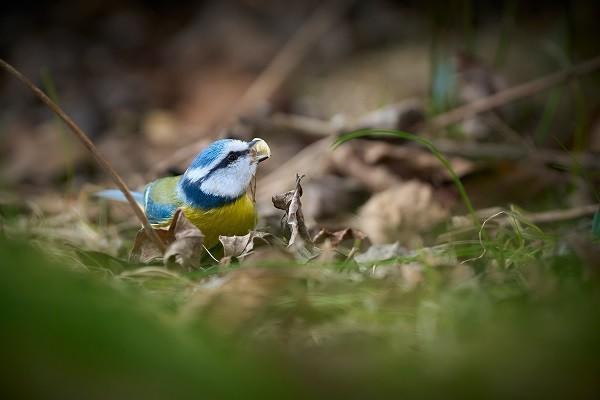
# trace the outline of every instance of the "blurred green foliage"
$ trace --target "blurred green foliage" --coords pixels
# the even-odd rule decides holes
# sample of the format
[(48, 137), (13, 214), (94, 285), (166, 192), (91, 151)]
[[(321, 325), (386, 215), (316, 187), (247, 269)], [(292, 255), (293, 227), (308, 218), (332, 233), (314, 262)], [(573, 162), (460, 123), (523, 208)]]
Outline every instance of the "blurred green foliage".
[(1, 390), (4, 398), (274, 398), (290, 397), (293, 391), (281, 371), (268, 368), (263, 361), (254, 358), (250, 361), (237, 349), (197, 325), (192, 333), (172, 320), (160, 303), (151, 297), (99, 281), (91, 274), (67, 271), (46, 261), (46, 257), (29, 246), (1, 241), (0, 256), (3, 267), (0, 282), (0, 342), (2, 358)]
[[(353, 398), (414, 396), (425, 397), (495, 398), (546, 397), (593, 398), (599, 393), (600, 349), (597, 333), (600, 326), (600, 294), (594, 273), (573, 252), (534, 252), (537, 238), (524, 226), (521, 240), (506, 233), (489, 239), (487, 256), (474, 262), (474, 273), (461, 277), (466, 267), (443, 264), (426, 266), (423, 280), (416, 289), (408, 290), (392, 275), (377, 278), (358, 267), (342, 269), (333, 264), (315, 264), (309, 267), (283, 263), (278, 266), (221, 268), (222, 276), (253, 272), (240, 286), (222, 286), (216, 299), (202, 309), (192, 307), (192, 318), (182, 318), (181, 310), (190, 309), (194, 296), (171, 302), (168, 291), (157, 292), (140, 285), (132, 274), (128, 280), (84, 271), (67, 262), (48, 262), (48, 256), (26, 244), (1, 241), (2, 278), (0, 282), (0, 312), (3, 398), (255, 398), (336, 397)], [(250, 308), (257, 297), (252, 295), (268, 279), (270, 290), (260, 291), (262, 302), (235, 330), (226, 330), (220, 322)], [(403, 264), (431, 259), (431, 255), (417, 255), (380, 264), (377, 268), (388, 273)], [(499, 243), (504, 243), (503, 254), (531, 252), (502, 266), (497, 263)], [(181, 279), (194, 280), (195, 273), (176, 279), (162, 279), (163, 285), (181, 288)], [(462, 246), (462, 256), (477, 256), (482, 246), (475, 244)], [(98, 269), (101, 261), (83, 257)]]

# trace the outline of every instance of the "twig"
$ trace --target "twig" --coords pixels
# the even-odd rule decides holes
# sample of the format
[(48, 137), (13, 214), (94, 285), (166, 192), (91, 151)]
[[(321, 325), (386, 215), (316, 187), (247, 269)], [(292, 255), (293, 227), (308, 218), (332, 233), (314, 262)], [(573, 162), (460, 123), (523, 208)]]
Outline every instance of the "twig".
[(507, 89), (439, 115), (431, 119), (430, 124), (430, 129), (437, 130), (461, 121), (480, 113), (491, 110), (524, 97), (527, 97), (549, 88), (560, 84), (572, 77), (586, 74), (592, 72), (600, 67), (600, 56), (576, 65), (563, 71), (556, 72), (522, 84)]
[(533, 149), (525, 146), (509, 145), (497, 143), (470, 143), (439, 139), (431, 141), (439, 151), (445, 154), (463, 157), (471, 159), (492, 160), (520, 160), (528, 158), (535, 159), (544, 163), (552, 163), (562, 165), (570, 165), (576, 162), (586, 168), (591, 169), (600, 169), (600, 157), (592, 153), (586, 152), (572, 152), (568, 153), (561, 151), (549, 149)]
[[(520, 211), (516, 213), (512, 211), (507, 211), (500, 207), (494, 207), (477, 210), (476, 213), (477, 217), (484, 220), (488, 220), (504, 213), (508, 218), (498, 220), (499, 225), (506, 225), (509, 221), (509, 217), (516, 215), (520, 216), (529, 222), (535, 224), (540, 224), (558, 222), (570, 220), (592, 215), (598, 210), (600, 209), (600, 204), (590, 204), (588, 205), (580, 206), (567, 209), (560, 209), (541, 212), (528, 212)], [(462, 217), (467, 219), (467, 216)]]
[[(220, 123), (207, 130), (215, 132), (220, 131), (230, 125), (232, 121), (262, 101), (269, 99), (285, 81), (314, 45), (334, 24), (342, 13), (351, 2), (350, 0), (336, 0), (334, 1), (326, 1), (320, 6), (313, 13), (284, 45), (267, 66), (246, 90), (242, 96), (228, 110), (228, 114), (222, 118)], [(179, 163), (192, 157), (200, 151), (205, 145), (203, 141), (198, 141), (184, 147), (166, 159), (156, 165), (156, 170), (161, 170), (173, 164)]]
[[(475, 160), (513, 160), (534, 159), (544, 163), (551, 163), (568, 166), (576, 162), (588, 169), (600, 170), (600, 157), (593, 153), (587, 152), (566, 152), (552, 149), (536, 148), (526, 145), (494, 143), (473, 143), (442, 139), (431, 139), (432, 144), (442, 153), (452, 156), (457, 156)], [(284, 129), (306, 134), (306, 136), (327, 138), (347, 130), (343, 127), (339, 129), (334, 127), (326, 121), (303, 116), (280, 114), (275, 114), (272, 118), (256, 120), (255, 122), (265, 129)], [(414, 146), (415, 144), (410, 143), (406, 146)]]
[(54, 102), (40, 89), (26, 77), (4, 60), (0, 59), (0, 66), (30, 88), (39, 99), (44, 103), (67, 125), (89, 151), (98, 163), (109, 175), (124, 195), (137, 217), (144, 227), (147, 233), (156, 246), (164, 252), (166, 248), (163, 242), (152, 228), (143, 211), (136, 202), (126, 184), (110, 164), (99, 152), (93, 143), (78, 125)]
[[(479, 238), (482, 245), (481, 238), (482, 231), (486, 223), (494, 218), (498, 226), (502, 227), (521, 218), (531, 224), (539, 224), (552, 223), (572, 220), (592, 215), (600, 209), (600, 204), (591, 204), (567, 209), (561, 209), (542, 212), (517, 212), (505, 210), (501, 207), (493, 207), (477, 210), (475, 213), (478, 219), (483, 220), (483, 224), (479, 227)], [(454, 236), (470, 232), (479, 224), (463, 226), (461, 223), (461, 228), (439, 235), (438, 242), (444, 242), (453, 241)], [(469, 216), (463, 215), (460, 220), (468, 221)], [(502, 214), (505, 218), (496, 218)], [(472, 259), (463, 262), (473, 261)], [(479, 259), (479, 256), (474, 259)]]
[(535, 224), (557, 222), (575, 219), (587, 216), (592, 215), (598, 210), (600, 209), (600, 204), (590, 204), (569, 209), (548, 211), (535, 213), (523, 213), (524, 218), (530, 222)]

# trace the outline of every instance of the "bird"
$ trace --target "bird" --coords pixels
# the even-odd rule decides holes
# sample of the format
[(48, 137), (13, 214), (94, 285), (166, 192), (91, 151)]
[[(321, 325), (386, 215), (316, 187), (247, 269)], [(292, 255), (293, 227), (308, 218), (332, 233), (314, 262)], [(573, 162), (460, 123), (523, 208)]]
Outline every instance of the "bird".
[[(142, 192), (132, 192), (134, 199), (140, 204), (152, 226), (157, 227), (169, 225), (176, 210), (180, 208), (187, 219), (204, 234), (204, 246), (210, 249), (218, 244), (220, 235), (226, 236), (245, 235), (256, 226), (257, 218), (255, 204), (248, 194), (247, 190), (256, 172), (258, 164), (271, 156), (270, 148), (264, 139), (255, 138), (249, 141), (230, 139), (221, 139), (213, 142), (200, 152), (182, 175), (160, 178), (147, 184)], [(110, 189), (95, 193), (99, 197), (125, 202), (125, 197), (121, 191), (116, 189)]]

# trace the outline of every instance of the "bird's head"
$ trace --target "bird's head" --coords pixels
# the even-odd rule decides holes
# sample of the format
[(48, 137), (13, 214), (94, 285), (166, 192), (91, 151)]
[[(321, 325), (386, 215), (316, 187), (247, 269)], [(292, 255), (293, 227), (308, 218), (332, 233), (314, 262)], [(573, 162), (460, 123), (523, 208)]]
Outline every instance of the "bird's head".
[(270, 157), (270, 149), (266, 142), (258, 137), (248, 142), (230, 139), (224, 139), (213, 142), (196, 157), (184, 174), (179, 184), (190, 202), (194, 202), (201, 206), (206, 206), (210, 200), (226, 202), (238, 198), (245, 193), (256, 171), (258, 163)]

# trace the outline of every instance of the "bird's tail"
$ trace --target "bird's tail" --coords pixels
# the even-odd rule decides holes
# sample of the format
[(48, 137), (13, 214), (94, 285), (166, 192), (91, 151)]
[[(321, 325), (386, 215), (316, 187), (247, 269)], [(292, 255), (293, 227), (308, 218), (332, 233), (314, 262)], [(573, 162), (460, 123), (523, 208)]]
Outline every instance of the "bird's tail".
[[(125, 195), (121, 191), (117, 189), (108, 189), (110, 190), (105, 190), (94, 193), (95, 196), (112, 200), (123, 202), (127, 202)], [(137, 192), (130, 192), (134, 198), (139, 204), (143, 204), (144, 200), (143, 193)]]

